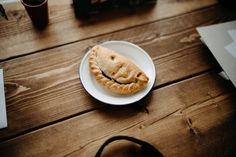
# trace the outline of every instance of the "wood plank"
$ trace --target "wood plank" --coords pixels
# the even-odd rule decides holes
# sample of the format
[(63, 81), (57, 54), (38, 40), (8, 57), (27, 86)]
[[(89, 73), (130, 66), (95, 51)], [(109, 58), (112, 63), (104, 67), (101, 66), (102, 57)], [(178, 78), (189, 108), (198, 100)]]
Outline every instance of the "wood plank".
[(23, 7), (18, 5), (16, 10), (6, 6), (7, 14), (9, 17), (9, 22), (1, 18), (0, 27), (0, 60), (33, 52), (80, 40), (119, 30), (128, 28), (166, 18), (179, 15), (216, 4), (216, 0), (195, 0), (189, 1), (167, 0), (158, 0), (157, 5), (151, 9), (137, 10), (133, 15), (128, 11), (120, 11), (103, 15), (98, 15), (96, 16), (86, 23), (76, 19), (74, 15), (71, 3), (71, 0), (50, 0), (49, 3), (50, 22), (46, 30), (40, 31), (35, 30), (32, 26), (29, 18)]
[[(134, 105), (118, 107), (112, 106), (84, 114), (27, 134), (5, 142), (0, 144), (0, 152), (2, 156), (22, 156), (26, 157), (31, 156), (67, 156), (71, 157), (76, 156), (93, 156), (100, 145), (108, 138), (115, 135), (127, 135), (136, 137), (147, 141), (151, 143), (156, 147), (166, 156), (186, 157), (191, 156), (224, 156), (235, 152), (236, 123), (235, 115), (236, 111), (235, 102), (235, 98), (236, 94), (231, 85), (227, 84), (219, 76), (209, 73), (175, 84), (154, 91), (144, 100), (139, 103), (145, 106), (149, 112), (145, 112), (135, 104)], [(106, 150), (106, 154), (111, 154), (119, 145)]]
[[(157, 78), (156, 87), (165, 84), (197, 74), (213, 68), (215, 64), (213, 57), (209, 56), (209, 52), (200, 42), (195, 30), (196, 25), (218, 21), (226, 17), (230, 18), (232, 16), (215, 16), (220, 15), (220, 11), (218, 7), (214, 7), (208, 10), (198, 11), (191, 14), (173, 18), (142, 26), (118, 32), (73, 44), (45, 51), (44, 52), (23, 57), (1, 63), (0, 67), (4, 69), (4, 75), (6, 91), (9, 128), (0, 131), (0, 138), (1, 140), (35, 129), (64, 118), (80, 114), (104, 106), (104, 104), (98, 102), (90, 97), (85, 91), (80, 83), (78, 73), (78, 69), (80, 61), (85, 52), (86, 48), (99, 42), (109, 40), (127, 40), (138, 44), (146, 50), (152, 57), (156, 66), (157, 74)], [(161, 34), (155, 38), (150, 34)], [(136, 32), (144, 32), (142, 35)], [(189, 37), (192, 41), (186, 41)], [(153, 30), (150, 32), (143, 30)]]

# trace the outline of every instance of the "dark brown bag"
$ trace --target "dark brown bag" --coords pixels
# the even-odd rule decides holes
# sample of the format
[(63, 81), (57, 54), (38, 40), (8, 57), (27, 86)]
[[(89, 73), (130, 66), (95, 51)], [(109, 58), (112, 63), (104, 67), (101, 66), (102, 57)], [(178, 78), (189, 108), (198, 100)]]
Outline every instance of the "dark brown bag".
[(95, 156), (96, 157), (101, 157), (101, 155), (105, 147), (109, 144), (115, 141), (120, 140), (125, 140), (130, 141), (141, 146), (141, 152), (140, 150), (141, 154), (141, 157), (164, 157), (155, 147), (148, 143), (144, 141), (137, 139), (133, 137), (125, 136), (116, 136), (112, 137), (103, 143), (97, 152)]

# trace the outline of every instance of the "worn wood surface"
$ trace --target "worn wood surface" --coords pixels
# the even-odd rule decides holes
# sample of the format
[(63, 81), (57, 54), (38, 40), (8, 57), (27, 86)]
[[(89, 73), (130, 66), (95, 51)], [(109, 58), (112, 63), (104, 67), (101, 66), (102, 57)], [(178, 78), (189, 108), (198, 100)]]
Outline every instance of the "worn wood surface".
[[(80, 61), (84, 54), (87, 47), (106, 40), (126, 40), (138, 44), (146, 50), (153, 59), (156, 66), (158, 76), (155, 87), (162, 86), (212, 69), (215, 63), (213, 58), (209, 55), (208, 51), (201, 43), (195, 27), (201, 24), (208, 24), (209, 21), (213, 22), (223, 20), (227, 16), (215, 18), (215, 14), (220, 14), (219, 6), (208, 9), (194, 12), (189, 15), (188, 14), (149, 24), (122, 31), (117, 32), (72, 44), (52, 49), (35, 54), (7, 61), (0, 64), (5, 70), (5, 80), (6, 94), (8, 106), (9, 128), (4, 132), (0, 132), (1, 139), (21, 133), (58, 120), (67, 117), (103, 106), (104, 105), (94, 105), (94, 101), (88, 100), (90, 98), (84, 90), (79, 80), (78, 71)], [(146, 29), (154, 30), (151, 32), (145, 32), (141, 34), (136, 33)], [(227, 18), (234, 18), (230, 13)], [(187, 21), (193, 21), (190, 23)], [(18, 115), (16, 119), (15, 115)]]
[[(235, 128), (236, 119), (235, 114), (236, 113), (235, 100), (236, 93), (231, 91), (228, 85), (218, 76), (214, 74), (205, 74), (183, 81), (177, 84), (167, 86), (163, 88), (154, 91), (145, 99), (139, 103), (148, 109), (148, 113), (144, 111), (142, 107), (137, 104), (130, 106), (115, 107), (111, 106), (84, 114), (38, 130), (24, 135), (0, 144), (0, 153), (4, 156), (74, 156), (93, 156), (101, 143), (110, 136), (117, 135), (125, 135), (134, 136), (146, 140), (153, 144), (166, 156), (209, 156), (221, 156), (225, 153), (229, 154), (235, 151), (235, 140), (236, 135)], [(218, 149), (218, 151), (213, 150)]]
[(137, 10), (132, 14), (128, 11), (114, 12), (101, 16), (96, 16), (86, 22), (82, 22), (76, 19), (74, 15), (72, 5), (71, 6), (72, 0), (49, 0), (49, 8), (50, 22), (47, 29), (43, 31), (37, 31), (32, 27), (31, 22), (26, 12), (23, 7), (19, 7), (17, 11), (11, 7), (7, 10), (7, 14), (9, 17), (9, 21), (1, 20), (0, 27), (0, 60), (33, 52), (73, 42), (107, 33), (140, 25), (162, 19), (186, 13), (202, 8), (210, 6), (216, 3), (216, 0), (196, 0), (186, 1), (164, 0), (158, 0), (158, 3), (151, 9)]
[[(211, 0), (193, 1), (159, 0), (157, 5), (153, 8), (130, 14), (126, 12), (113, 12), (109, 15), (105, 14), (91, 18), (89, 22), (84, 23), (74, 18), (71, 1), (51, 0), (49, 4), (50, 8), (50, 22), (47, 28), (40, 32), (34, 29), (21, 5), (7, 5), (10, 21), (0, 20), (0, 68), (4, 69), (5, 90), (6, 94), (8, 121), (9, 127), (0, 131), (0, 156), (93, 156), (100, 145), (108, 138), (115, 135), (128, 135), (143, 139), (153, 144), (166, 156), (178, 156), (182, 157), (197, 156), (226, 156), (236, 153), (235, 128), (235, 98), (236, 94), (232, 84), (226, 82), (217, 75), (219, 67), (207, 48), (200, 42), (198, 33), (195, 31), (197, 26), (207, 25), (236, 19), (236, 11), (223, 8)], [(157, 79), (151, 93), (142, 100), (132, 105), (117, 107), (106, 105), (92, 98), (84, 89), (79, 80), (78, 70), (80, 62), (89, 47), (107, 40), (124, 40), (132, 42), (142, 47), (151, 56), (156, 67)], [(129, 143), (116, 143), (106, 150), (103, 156), (122, 156), (135, 147)]]

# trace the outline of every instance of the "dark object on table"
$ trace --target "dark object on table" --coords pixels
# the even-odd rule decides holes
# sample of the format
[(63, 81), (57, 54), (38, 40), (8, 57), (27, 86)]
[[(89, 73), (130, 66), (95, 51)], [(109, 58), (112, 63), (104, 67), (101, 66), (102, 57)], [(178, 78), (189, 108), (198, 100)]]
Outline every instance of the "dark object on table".
[(236, 8), (236, 0), (218, 0), (219, 2), (219, 3), (228, 8)]
[(33, 24), (36, 28), (41, 29), (45, 28), (49, 22), (48, 7), (48, 0), (36, 0), (38, 1), (21, 0), (21, 2), (25, 8)]
[(75, 11), (76, 17), (83, 18), (87, 18), (92, 14), (101, 12), (107, 10), (111, 10), (119, 8), (127, 8), (132, 10), (134, 8), (138, 6), (151, 4), (155, 4), (157, 0), (73, 0), (74, 9)]
[(43, 0), (23, 0), (24, 2), (25, 3), (29, 5), (39, 5), (43, 2), (45, 1)]
[(5, 12), (5, 10), (2, 5), (1, 3), (0, 5), (0, 15), (3, 16), (7, 21), (8, 19), (8, 18)]
[(141, 154), (140, 153), (141, 157), (164, 157), (161, 152), (160, 152), (152, 145), (145, 141), (143, 141), (139, 139), (133, 137), (127, 136), (115, 136), (108, 139), (108, 140), (103, 143), (97, 152), (95, 156), (96, 157), (101, 157), (102, 153), (106, 146), (115, 141), (124, 140), (129, 141), (141, 146), (141, 152), (140, 150)]

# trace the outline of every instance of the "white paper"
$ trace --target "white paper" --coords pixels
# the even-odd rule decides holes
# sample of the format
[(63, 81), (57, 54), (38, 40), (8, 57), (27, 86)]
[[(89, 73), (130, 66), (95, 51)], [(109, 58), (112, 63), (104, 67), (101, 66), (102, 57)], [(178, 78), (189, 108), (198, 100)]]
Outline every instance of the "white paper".
[(236, 42), (232, 43), (226, 46), (225, 48), (236, 60)]
[(236, 20), (234, 21), (233, 21), (207, 26), (198, 27), (197, 30), (204, 41), (206, 45), (212, 53), (222, 68), (229, 78), (230, 80), (234, 85), (236, 88)]
[(222, 71), (218, 73), (220, 76), (226, 80), (230, 80), (226, 73), (223, 71)]
[(233, 42), (226, 46), (225, 45), (225, 49), (236, 59), (236, 29), (234, 30), (228, 30), (228, 32), (230, 36), (233, 40)]
[(20, 2), (20, 0), (0, 0), (0, 3), (3, 4), (11, 3)]
[(3, 128), (7, 127), (7, 123), (6, 108), (5, 99), (4, 84), (3, 75), (3, 71), (4, 70), (0, 69), (0, 129)]
[(236, 42), (236, 29), (232, 29), (234, 30), (228, 30), (228, 32), (232, 39)]

